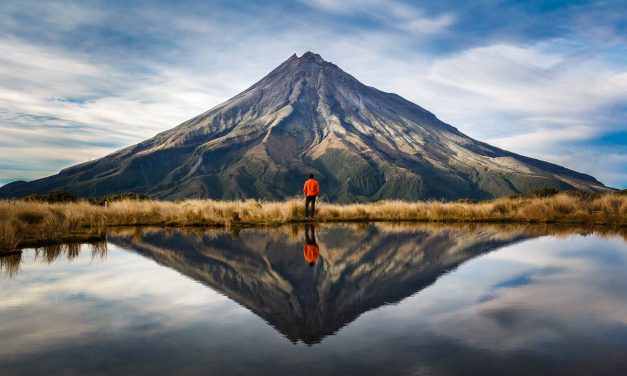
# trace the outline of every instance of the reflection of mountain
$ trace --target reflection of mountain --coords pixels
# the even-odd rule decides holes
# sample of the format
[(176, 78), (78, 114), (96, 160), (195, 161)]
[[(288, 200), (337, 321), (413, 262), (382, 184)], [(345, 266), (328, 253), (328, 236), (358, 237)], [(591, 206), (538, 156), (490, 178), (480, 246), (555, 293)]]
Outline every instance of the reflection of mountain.
[(413, 231), (386, 232), (370, 225), (365, 231), (356, 231), (347, 227), (331, 227), (317, 231), (320, 257), (312, 269), (303, 258), (304, 239), (290, 240), (290, 236), (264, 231), (244, 231), (237, 240), (229, 234), (207, 235), (186, 235), (180, 232), (150, 232), (132, 235), (109, 235), (110, 242), (139, 253), (201, 282), (243, 305), (264, 319), (293, 342), (316, 343), (356, 319), (360, 314), (385, 304), (397, 302), (430, 285), (440, 276), (470, 258), (523, 238), (523, 235), (505, 235), (487, 231), (417, 229)]

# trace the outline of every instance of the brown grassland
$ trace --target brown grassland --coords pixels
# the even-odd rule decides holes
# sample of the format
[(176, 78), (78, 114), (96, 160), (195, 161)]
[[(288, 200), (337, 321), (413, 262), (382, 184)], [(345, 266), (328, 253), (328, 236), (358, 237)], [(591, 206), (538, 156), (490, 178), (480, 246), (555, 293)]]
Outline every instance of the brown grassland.
[[(303, 201), (294, 199), (286, 202), (190, 200), (180, 202), (124, 200), (110, 203), (107, 208), (84, 201), (69, 203), (50, 203), (19, 201), (0, 201), (0, 250), (10, 250), (18, 248), (71, 241), (91, 241), (103, 239), (109, 226), (173, 226), (178, 227), (197, 226), (241, 228), (255, 226), (272, 226), (289, 223), (299, 223), (308, 221), (303, 217)], [(371, 203), (339, 205), (322, 202), (316, 208), (316, 222), (354, 222), (377, 221), (492, 223), (554, 223), (627, 227), (627, 196), (624, 192), (589, 195), (561, 193), (547, 197), (510, 197), (478, 202), (441, 202), (437, 201), (411, 202), (389, 200)]]

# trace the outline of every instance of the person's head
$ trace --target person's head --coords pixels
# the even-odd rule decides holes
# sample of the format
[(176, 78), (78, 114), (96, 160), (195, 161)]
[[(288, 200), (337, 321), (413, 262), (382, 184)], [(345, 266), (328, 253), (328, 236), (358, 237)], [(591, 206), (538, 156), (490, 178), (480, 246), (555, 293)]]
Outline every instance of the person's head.
[(311, 179), (314, 179), (314, 174), (313, 173), (309, 175), (310, 180)]

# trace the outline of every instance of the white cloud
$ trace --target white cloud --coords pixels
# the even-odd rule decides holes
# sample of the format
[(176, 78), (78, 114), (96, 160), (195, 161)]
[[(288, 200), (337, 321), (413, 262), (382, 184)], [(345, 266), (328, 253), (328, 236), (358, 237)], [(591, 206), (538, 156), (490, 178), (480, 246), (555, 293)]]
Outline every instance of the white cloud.
[(445, 32), (455, 22), (456, 18), (453, 13), (444, 13), (436, 15), (428, 15), (421, 9), (417, 7), (408, 5), (398, 1), (386, 0), (371, 0), (359, 1), (355, 0), (343, 1), (319, 0), (303, 1), (303, 3), (324, 11), (342, 15), (364, 15), (378, 21), (382, 24), (392, 28), (396, 28), (411, 33), (415, 37), (437, 34)]
[(416, 16), (409, 19), (404, 26), (407, 30), (411, 31), (417, 34), (434, 34), (442, 32), (446, 30), (450, 26), (454, 23), (455, 17), (451, 14), (442, 14), (444, 15), (439, 15), (433, 18)]
[(51, 264), (35, 259), (33, 250), (25, 250), (19, 274), (12, 280), (2, 281), (5, 288), (0, 293), (0, 315), (16, 319), (0, 322), (0, 332), (6, 346), (16, 353), (31, 354), (44, 350), (51, 342), (62, 343), (69, 341), (88, 341), (94, 333), (112, 333), (125, 336), (136, 324), (151, 324), (148, 333), (167, 331), (176, 328), (205, 322), (207, 317), (212, 317), (212, 323), (224, 322), (229, 324), (246, 319), (250, 315), (248, 311), (203, 285), (157, 263), (109, 244), (108, 256), (105, 263), (92, 258), (85, 246), (74, 260), (68, 261), (62, 256)]
[(385, 7), (386, 1), (382, 0), (348, 0), (344, 1), (326, 0), (299, 0), (300, 2), (309, 6), (317, 8), (324, 11), (341, 14), (350, 14), (356, 12), (374, 8), (380, 8)]
[[(3, 89), (0, 93), (0, 128), (4, 141), (0, 143), (0, 158), (6, 164), (13, 160), (18, 165), (32, 166), (45, 165), (49, 168), (48, 159), (76, 163), (103, 156), (120, 148), (140, 141), (172, 127), (202, 112), (227, 98), (225, 91), (215, 90), (201, 77), (195, 77), (170, 67), (150, 66), (156, 73), (139, 77), (115, 70), (109, 66), (93, 62), (86, 56), (74, 55), (62, 50), (37, 46), (13, 39), (0, 41), (0, 81)], [(31, 172), (17, 173), (12, 170), (0, 171), (0, 178), (34, 178), (56, 172), (40, 168), (31, 168)]]
[(551, 236), (520, 242), (473, 259), (440, 278), (433, 284), (397, 305), (384, 307), (363, 316), (351, 326), (350, 331), (356, 327), (371, 324), (375, 333), (382, 322), (401, 324), (386, 327), (386, 331), (396, 330), (398, 335), (428, 327), (437, 338), (445, 337), (475, 349), (484, 349), (502, 354), (523, 348), (550, 351), (537, 346), (549, 339), (568, 346), (571, 338), (590, 338), (603, 343), (603, 336), (596, 329), (600, 324), (604, 327), (623, 327), (627, 322), (627, 304), (620, 297), (624, 292), (617, 288), (625, 279), (622, 269), (625, 259), (625, 242), (618, 237), (607, 238), (596, 235), (571, 235), (563, 238)]
[(453, 88), (457, 87), (490, 99), (494, 104), (495, 110), (503, 111), (528, 112), (536, 115), (543, 114), (562, 114), (573, 113), (578, 114), (596, 109), (613, 102), (627, 100), (627, 70), (616, 71), (593, 60), (569, 60), (567, 56), (544, 52), (540, 46), (523, 47), (510, 45), (493, 45), (491, 46), (471, 49), (453, 57), (436, 61), (430, 71), (429, 79), (446, 85)]

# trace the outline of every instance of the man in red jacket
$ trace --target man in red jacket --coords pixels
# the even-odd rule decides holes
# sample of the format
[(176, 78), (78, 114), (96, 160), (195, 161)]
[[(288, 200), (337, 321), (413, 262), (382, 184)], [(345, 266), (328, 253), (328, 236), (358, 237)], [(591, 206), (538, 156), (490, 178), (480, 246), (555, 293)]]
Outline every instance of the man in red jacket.
[[(305, 217), (314, 216), (315, 208), (315, 204), (316, 198), (319, 194), (319, 190), (320, 190), (318, 182), (314, 179), (314, 174), (310, 174), (309, 179), (305, 183), (303, 190), (305, 197)], [(311, 211), (309, 211), (309, 207), (311, 204)]]

